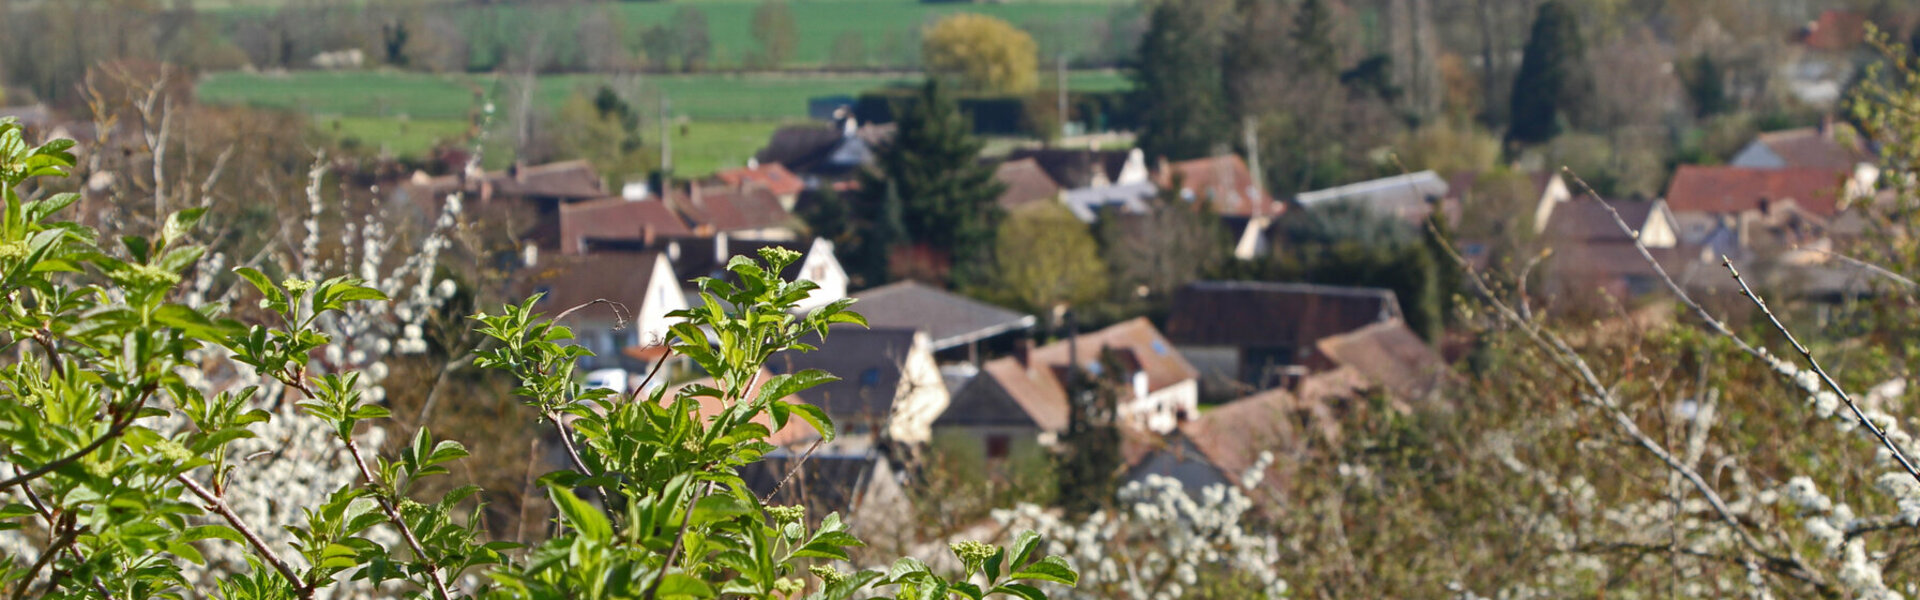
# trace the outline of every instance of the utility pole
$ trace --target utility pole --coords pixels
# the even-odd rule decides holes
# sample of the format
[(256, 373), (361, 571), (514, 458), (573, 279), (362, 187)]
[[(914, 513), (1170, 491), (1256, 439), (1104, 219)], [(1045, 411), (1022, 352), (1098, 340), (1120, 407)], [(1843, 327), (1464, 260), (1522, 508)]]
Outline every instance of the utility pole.
[(1068, 93), (1067, 60), (1063, 52), (1058, 57), (1057, 63), (1058, 91), (1058, 114), (1061, 130), (1060, 134), (1063, 139), (1068, 136), (1070, 127), (1070, 120), (1068, 112)]

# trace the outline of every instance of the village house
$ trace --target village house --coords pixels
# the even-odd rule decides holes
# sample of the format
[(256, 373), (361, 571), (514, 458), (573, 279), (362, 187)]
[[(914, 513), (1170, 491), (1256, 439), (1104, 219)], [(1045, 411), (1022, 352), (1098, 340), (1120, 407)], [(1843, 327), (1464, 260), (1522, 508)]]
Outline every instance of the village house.
[(1318, 340), (1403, 316), (1393, 292), (1386, 289), (1269, 282), (1204, 281), (1191, 283), (1175, 293), (1167, 326), (1167, 337), (1202, 374), (1207, 397), (1229, 398), (1260, 390), (1282, 387), (1311, 372)]
[(760, 186), (747, 186), (737, 189), (720, 186), (693, 184), (684, 192), (677, 190), (667, 195), (666, 203), (686, 221), (696, 236), (711, 236), (725, 234), (735, 239), (786, 241), (798, 239), (798, 219), (792, 215), (773, 191)]
[(798, 197), (805, 189), (805, 182), (779, 163), (762, 163), (751, 158), (745, 167), (725, 169), (714, 174), (714, 178), (727, 187), (737, 192), (750, 187), (762, 188), (772, 193), (784, 210), (790, 213), (794, 210)]
[[(1546, 291), (1562, 299), (1555, 308), (1598, 308), (1589, 301), (1628, 300), (1664, 289), (1664, 284), (1634, 244), (1642, 245), (1678, 283), (1692, 281), (1701, 266), (1711, 266), (1702, 257), (1712, 253), (1705, 245), (1681, 243), (1674, 218), (1664, 201), (1601, 200), (1578, 199), (1543, 203), (1543, 212), (1550, 216), (1541, 229), (1540, 241), (1553, 251), (1548, 257)], [(1618, 223), (1624, 222), (1634, 233), (1623, 232)]]
[(943, 382), (926, 335), (912, 329), (834, 326), (824, 338), (810, 336), (802, 342), (818, 348), (811, 351), (787, 351), (774, 354), (767, 362), (767, 368), (778, 376), (816, 368), (841, 378), (805, 391), (806, 400), (825, 410), (835, 423), (838, 437), (823, 451), (835, 454), (853, 454), (876, 448), (884, 452), (910, 451), (931, 440), (931, 425), (949, 406), (950, 396)]
[(1011, 212), (1026, 206), (1060, 201), (1062, 190), (1032, 158), (1006, 160), (995, 166), (994, 179), (1004, 186), (1004, 190), (995, 202), (1003, 211)]
[(852, 296), (858, 300), (853, 310), (863, 315), (871, 326), (877, 328), (913, 328), (926, 334), (937, 357), (944, 361), (962, 361), (978, 365), (982, 359), (982, 345), (1004, 340), (1011, 346), (1011, 338), (1033, 328), (1036, 317), (989, 304), (935, 287), (908, 280), (860, 291)]
[(809, 190), (845, 182), (860, 169), (873, 164), (878, 150), (890, 143), (897, 127), (893, 124), (861, 125), (845, 107), (836, 111), (833, 125), (813, 124), (782, 127), (774, 132), (768, 143), (754, 158), (760, 164), (777, 163), (801, 179)]
[(689, 304), (701, 303), (695, 278), (704, 277), (731, 280), (735, 277), (726, 267), (735, 256), (744, 256), (759, 262), (758, 251), (763, 248), (778, 247), (796, 252), (801, 256), (779, 274), (788, 281), (811, 281), (819, 287), (795, 305), (802, 312), (848, 297), (849, 277), (836, 255), (833, 242), (824, 238), (798, 241), (737, 240), (724, 233), (706, 237), (691, 237), (665, 240), (659, 247), (671, 263)]
[[(1137, 318), (1099, 330), (984, 363), (979, 373), (954, 394), (952, 405), (933, 425), (943, 435), (960, 435), (977, 440), (989, 460), (1003, 459), (1034, 446), (1050, 446), (1069, 423), (1068, 377), (1070, 368), (1094, 376), (1127, 383), (1128, 393), (1119, 401), (1115, 416), (1121, 425), (1152, 432), (1168, 432), (1197, 413), (1198, 373), (1145, 318)], [(1122, 372), (1109, 374), (1104, 357), (1111, 357)]]
[[(651, 363), (628, 351), (661, 346), (673, 321), (667, 317), (668, 313), (688, 307), (672, 268), (664, 252), (605, 252), (582, 256), (555, 256), (518, 273), (514, 292), (521, 297), (542, 294), (535, 307), (550, 318), (578, 306), (586, 306), (570, 316), (567, 324), (574, 331), (576, 342), (596, 354), (582, 362), (589, 369), (621, 368), (637, 372)], [(618, 304), (596, 303), (599, 299)]]
[(1762, 169), (1738, 167), (1682, 165), (1676, 172), (1665, 195), (1680, 242), (1690, 244), (1706, 244), (1716, 235), (1734, 237), (1733, 247), (1744, 248), (1753, 245), (1753, 223), (1768, 223), (1792, 228), (1795, 236), (1826, 227), (1828, 222), (1843, 213), (1845, 201), (1871, 197), (1876, 173), (1844, 169), (1820, 168), (1794, 168)]

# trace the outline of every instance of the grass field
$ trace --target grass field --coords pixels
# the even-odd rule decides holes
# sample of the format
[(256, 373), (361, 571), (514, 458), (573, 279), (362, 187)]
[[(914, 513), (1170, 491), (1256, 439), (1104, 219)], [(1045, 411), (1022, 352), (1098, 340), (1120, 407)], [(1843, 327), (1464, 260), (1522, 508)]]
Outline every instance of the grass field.
[[(916, 66), (919, 28), (944, 15), (959, 12), (982, 13), (1004, 19), (1032, 33), (1043, 56), (1091, 57), (1104, 55), (1107, 31), (1117, 11), (1135, 11), (1138, 4), (1130, 0), (1037, 0), (984, 3), (951, 2), (925, 3), (914, 0), (788, 0), (799, 42), (785, 68), (816, 68), (829, 63), (842, 37), (857, 38), (871, 66)], [(470, 49), (470, 64), (485, 69), (501, 63), (500, 53), (515, 53), (526, 49), (530, 40), (540, 40), (541, 51), (549, 56), (578, 56), (582, 21), (607, 21), (637, 50), (639, 32), (651, 26), (670, 25), (676, 12), (691, 6), (705, 14), (712, 46), (711, 64), (719, 68), (739, 67), (759, 45), (751, 30), (752, 17), (761, 0), (683, 0), (679, 1), (527, 4), (442, 5)], [(196, 0), (213, 16), (231, 18), (262, 14), (289, 3), (285, 0)], [(368, 5), (364, 0), (339, 0), (344, 5)], [(308, 8), (317, 4), (303, 2), (290, 4)]]
[[(231, 72), (206, 75), (196, 89), (201, 102), (290, 110), (311, 116), (315, 127), (335, 141), (350, 140), (365, 148), (384, 149), (396, 155), (418, 157), (439, 141), (460, 138), (476, 108), (491, 100), (503, 112), (509, 105), (504, 86), (490, 76), (440, 75), (394, 72), (307, 72), (280, 74)], [(762, 74), (745, 76), (717, 75), (643, 76), (635, 82), (613, 82), (618, 86), (638, 85), (643, 98), (664, 93), (671, 99), (674, 115), (686, 117), (686, 134), (674, 137), (676, 172), (697, 176), (721, 167), (743, 164), (780, 124), (805, 120), (807, 98), (830, 95), (851, 95), (882, 86), (917, 83), (917, 76), (861, 75), (857, 76)], [(542, 111), (555, 108), (577, 91), (590, 92), (611, 81), (601, 76), (569, 75), (538, 78), (533, 97)], [(1122, 74), (1101, 71), (1070, 73), (1069, 86), (1081, 90), (1117, 90), (1129, 85)]]

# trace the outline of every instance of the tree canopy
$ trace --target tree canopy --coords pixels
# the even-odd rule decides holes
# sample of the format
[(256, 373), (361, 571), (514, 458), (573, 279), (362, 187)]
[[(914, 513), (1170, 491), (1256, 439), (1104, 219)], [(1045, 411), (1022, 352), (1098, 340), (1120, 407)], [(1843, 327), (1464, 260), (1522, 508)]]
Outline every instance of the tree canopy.
[(966, 89), (1002, 93), (1026, 93), (1036, 88), (1038, 80), (1038, 61), (1035, 41), (1028, 33), (999, 18), (971, 13), (959, 13), (944, 18), (927, 28), (923, 34), (922, 60), (928, 72), (954, 80)]

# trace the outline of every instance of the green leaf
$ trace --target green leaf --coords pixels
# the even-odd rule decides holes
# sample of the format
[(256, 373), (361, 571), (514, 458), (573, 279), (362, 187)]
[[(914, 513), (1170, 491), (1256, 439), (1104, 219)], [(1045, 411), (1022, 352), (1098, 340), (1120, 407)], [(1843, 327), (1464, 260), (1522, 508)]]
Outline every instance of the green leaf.
[(568, 490), (555, 487), (549, 489), (550, 498), (562, 515), (565, 522), (587, 538), (604, 543), (611, 539), (613, 533), (611, 523), (603, 513)]
[(283, 291), (265, 275), (256, 269), (248, 267), (239, 267), (232, 270), (238, 275), (251, 284), (264, 296), (268, 303), (268, 308), (277, 312), (285, 312), (287, 308), (287, 299)]
[(1036, 587), (1017, 583), (1007, 583), (995, 587), (987, 594), (1003, 594), (1017, 597), (1026, 600), (1047, 600), (1046, 594)]
[(751, 508), (739, 499), (731, 495), (725, 494), (711, 494), (700, 499), (696, 504), (690, 522), (692, 526), (698, 527), (744, 515), (749, 513)]
[(869, 569), (850, 574), (837, 583), (830, 585), (810, 596), (808, 600), (844, 600), (851, 597), (856, 593), (885, 576), (885, 574), (877, 570)]
[(1055, 556), (1049, 556), (1011, 574), (1008, 578), (1018, 580), (1037, 580), (1054, 582), (1071, 586), (1077, 584), (1078, 574), (1062, 558)]
[(793, 414), (798, 416), (809, 424), (821, 434), (823, 443), (833, 441), (836, 435), (833, 423), (823, 408), (807, 403), (786, 403), (791, 409)]
[(895, 562), (887, 573), (886, 580), (890, 583), (897, 583), (911, 576), (930, 574), (930, 569), (922, 562), (912, 557), (902, 557)]
[(179, 536), (179, 540), (183, 542), (190, 542), (208, 539), (220, 539), (244, 546), (248, 543), (244, 536), (236, 530), (226, 525), (213, 524), (187, 528)]
[(709, 598), (714, 596), (714, 591), (706, 582), (685, 573), (670, 573), (662, 580), (657, 591), (658, 596), (670, 598), (675, 597)]
[[(1023, 530), (1017, 534), (1012, 549), (1012, 556), (1011, 565), (1017, 567), (1027, 562), (1033, 552), (1038, 546), (1041, 540), (1041, 536), (1033, 530)], [(998, 573), (992, 575), (997, 577)]]

